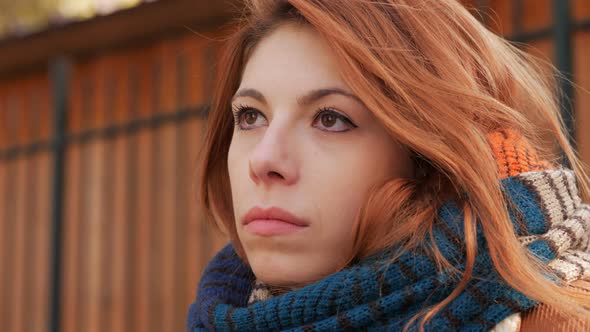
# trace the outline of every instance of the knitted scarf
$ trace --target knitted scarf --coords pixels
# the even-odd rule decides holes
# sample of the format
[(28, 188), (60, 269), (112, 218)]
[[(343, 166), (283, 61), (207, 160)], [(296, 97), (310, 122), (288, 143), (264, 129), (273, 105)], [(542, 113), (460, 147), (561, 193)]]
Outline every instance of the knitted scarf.
[[(414, 315), (446, 298), (456, 287), (460, 279), (455, 270), (441, 269), (425, 248), (436, 243), (444, 257), (460, 271), (465, 269), (465, 257), (463, 245), (463, 213), (455, 203), (449, 202), (439, 209), (432, 239), (424, 239), (424, 247), (405, 252), (393, 262), (389, 259), (394, 246), (303, 288), (271, 296), (253, 295), (254, 275), (249, 267), (237, 255), (231, 245), (226, 246), (213, 259), (206, 268), (199, 284), (196, 301), (190, 307), (187, 324), (188, 331), (276, 331), (401, 330)], [(530, 166), (513, 173), (509, 168), (501, 184), (506, 196), (513, 202), (509, 210), (515, 231), (530, 253), (544, 262), (555, 272), (556, 277), (566, 282), (590, 276), (590, 206), (581, 202), (573, 173), (567, 169), (539, 170)], [(425, 325), (426, 331), (488, 331), (509, 315), (529, 310), (538, 303), (508, 285), (499, 276), (493, 265), (482, 230), (477, 227), (478, 252), (472, 276), (465, 290)], [(414, 331), (419, 324), (416, 320), (409, 328)]]

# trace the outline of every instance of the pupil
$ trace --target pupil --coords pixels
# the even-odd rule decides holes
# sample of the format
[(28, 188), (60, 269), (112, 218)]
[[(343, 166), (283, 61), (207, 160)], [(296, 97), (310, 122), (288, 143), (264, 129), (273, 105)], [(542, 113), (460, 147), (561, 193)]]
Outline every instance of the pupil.
[(250, 124), (254, 124), (256, 120), (256, 114), (252, 113), (254, 112), (250, 112), (246, 114), (246, 123), (252, 125)]
[(330, 114), (324, 114), (321, 119), (322, 123), (325, 127), (329, 127), (333, 126), (336, 120), (336, 118), (334, 115)]

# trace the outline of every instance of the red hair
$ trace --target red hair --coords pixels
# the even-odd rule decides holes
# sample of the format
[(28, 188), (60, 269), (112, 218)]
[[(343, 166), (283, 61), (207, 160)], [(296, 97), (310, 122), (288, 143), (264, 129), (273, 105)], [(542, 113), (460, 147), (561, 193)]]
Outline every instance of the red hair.
[[(554, 68), (520, 50), (488, 30), (456, 0), (364, 0), (342, 1), (300, 0), (250, 0), (248, 14), (238, 22), (238, 30), (228, 41), (219, 65), (220, 70), (212, 106), (201, 177), (201, 200), (209, 217), (227, 230), (238, 252), (243, 255), (235, 229), (227, 164), (227, 156), (233, 130), (230, 100), (240, 84), (241, 74), (253, 47), (281, 23), (307, 24), (324, 37), (337, 57), (344, 80), (394, 138), (414, 153), (417, 167), (427, 176), (417, 179), (391, 179), (373, 189), (358, 214), (355, 226), (354, 254), (349, 263), (396, 243), (404, 243), (409, 249), (428, 236), (439, 208), (445, 200), (455, 199), (465, 212), (465, 242), (467, 265), (458, 288), (446, 299), (423, 313), (423, 323), (456, 297), (465, 287), (470, 278), (476, 254), (475, 223), (481, 223), (496, 268), (508, 284), (530, 297), (564, 312), (587, 317), (590, 298), (574, 289), (552, 283), (544, 277), (545, 267), (530, 257), (522, 247), (513, 229), (499, 182), (501, 177), (490, 142), (490, 134), (501, 128), (507, 129), (535, 147), (540, 157), (553, 162), (557, 160), (555, 150), (560, 148), (574, 171), (584, 198), (588, 197), (590, 181), (584, 168), (567, 139), (558, 106), (558, 92), (553, 78)], [(541, 148), (550, 146), (542, 137), (549, 137), (558, 144), (547, 150)], [(442, 266), (449, 265), (433, 248)]]

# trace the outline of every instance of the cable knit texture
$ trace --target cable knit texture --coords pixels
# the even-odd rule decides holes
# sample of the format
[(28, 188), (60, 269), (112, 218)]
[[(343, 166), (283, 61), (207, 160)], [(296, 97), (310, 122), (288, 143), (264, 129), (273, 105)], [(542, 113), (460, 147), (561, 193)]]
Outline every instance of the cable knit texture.
[[(296, 290), (278, 292), (256, 281), (251, 269), (238, 257), (231, 245), (226, 246), (213, 259), (206, 268), (199, 284), (196, 301), (190, 307), (187, 324), (188, 331), (210, 330), (215, 331), (325, 331), (366, 329), (398, 331), (403, 328), (414, 315), (426, 307), (439, 302), (449, 295), (459, 282), (459, 276), (451, 270), (440, 270), (425, 249), (433, 240), (448, 261), (455, 262), (454, 268), (464, 271), (465, 261), (463, 246), (463, 214), (454, 202), (448, 202), (439, 209), (437, 221), (433, 229), (433, 239), (425, 239), (423, 248), (407, 251), (391, 264), (388, 259), (395, 245), (320, 281)], [(512, 131), (505, 130), (489, 135), (490, 143), (497, 161), (502, 187), (511, 203), (509, 208), (515, 231), (524, 246), (534, 255), (550, 266), (558, 277), (566, 282), (586, 278), (590, 273), (589, 233), (590, 208), (580, 200), (573, 172), (563, 169), (552, 169), (548, 163), (539, 161), (537, 156), (524, 139)], [(424, 328), (428, 331), (488, 331), (507, 318), (534, 308), (538, 304), (506, 284), (499, 276), (492, 263), (481, 227), (477, 227), (478, 252), (472, 278), (463, 292), (432, 319)]]

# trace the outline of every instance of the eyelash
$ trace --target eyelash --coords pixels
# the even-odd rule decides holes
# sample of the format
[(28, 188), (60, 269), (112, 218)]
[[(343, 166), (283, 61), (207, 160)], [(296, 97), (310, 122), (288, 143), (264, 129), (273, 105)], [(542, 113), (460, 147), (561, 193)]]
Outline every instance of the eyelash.
[[(235, 127), (239, 130), (251, 130), (249, 129), (245, 129), (240, 127), (240, 120), (247, 111), (254, 111), (264, 116), (259, 110), (253, 107), (247, 106), (241, 104), (233, 107), (234, 123)], [(353, 128), (357, 128), (358, 126), (352, 122), (349, 118), (339, 112), (335, 110), (331, 107), (321, 107), (315, 114), (313, 118), (313, 123), (315, 123), (322, 114), (326, 113), (330, 113), (334, 115), (343, 121), (348, 124)], [(347, 130), (341, 131), (342, 132), (349, 131)]]

